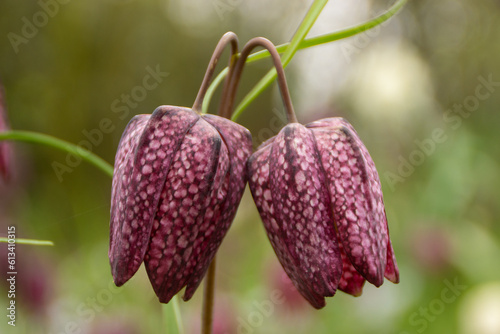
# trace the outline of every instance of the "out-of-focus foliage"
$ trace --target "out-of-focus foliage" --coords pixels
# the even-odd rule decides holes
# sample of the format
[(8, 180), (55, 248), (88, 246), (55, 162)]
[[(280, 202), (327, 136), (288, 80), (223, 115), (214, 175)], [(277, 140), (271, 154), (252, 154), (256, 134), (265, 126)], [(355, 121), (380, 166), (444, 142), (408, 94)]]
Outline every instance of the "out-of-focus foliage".
[[(354, 298), (340, 292), (319, 312), (298, 301), (287, 280), (280, 279), (279, 267), (250, 196), (246, 192), (235, 222), (219, 250), (216, 322), (223, 333), (499, 333), (500, 236), (500, 148), (499, 144), (500, 102), (500, 2), (464, 0), (410, 1), (402, 12), (381, 27), (358, 36), (299, 52), (286, 71), (299, 120), (305, 122), (327, 116), (345, 116), (355, 127), (375, 159), (383, 185), (390, 230), (401, 273), (401, 284), (386, 283), (378, 289), (366, 284), (362, 297)], [(44, 132), (75, 143), (88, 140), (93, 151), (111, 163), (122, 131), (133, 114), (150, 113), (160, 104), (191, 106), (218, 38), (229, 29), (238, 34), (242, 42), (260, 34), (279, 44), (289, 40), (312, 1), (146, 0), (64, 1), (58, 0), (22, 1), (0, 1), (0, 74), (5, 90), (11, 128)], [(0, 235), (6, 235), (8, 225), (16, 224), (18, 237), (54, 240), (54, 248), (18, 245), (18, 299), (18, 322), (14, 331), (1, 313), (0, 333), (88, 333), (159, 333), (162, 327), (161, 311), (143, 270), (122, 288), (113, 287), (107, 256), (111, 180), (92, 166), (69, 159), (59, 151), (15, 143), (16, 175), (11, 183), (0, 187)], [(366, 20), (390, 5), (385, 1), (330, 1), (310, 35), (329, 32)], [(252, 104), (239, 121), (253, 132), (255, 145), (278, 131), (283, 122), (281, 102), (275, 85)], [(201, 292), (181, 308), (187, 333), (197, 333)], [(242, 96), (271, 65), (268, 60), (247, 67), (239, 91)], [(53, 168), (54, 161), (72, 169), (58, 177)], [(0, 299), (3, 311), (8, 300), (3, 286)], [(217, 98), (210, 109), (216, 111)]]

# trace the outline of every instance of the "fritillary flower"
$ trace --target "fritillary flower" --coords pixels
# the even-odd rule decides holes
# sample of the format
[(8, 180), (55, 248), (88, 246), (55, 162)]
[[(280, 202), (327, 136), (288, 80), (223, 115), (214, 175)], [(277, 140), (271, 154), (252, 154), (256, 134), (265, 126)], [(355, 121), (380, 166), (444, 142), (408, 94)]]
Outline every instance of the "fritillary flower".
[(251, 152), (251, 135), (247, 129), (227, 119), (213, 115), (201, 115), (191, 109), (171, 106), (161, 106), (151, 115), (138, 115), (131, 120), (123, 134), (116, 154), (112, 190), (109, 257), (115, 282), (119, 287), (133, 276), (143, 261), (153, 287), (160, 301), (166, 303), (186, 285), (184, 300), (190, 299), (207, 271), (209, 265), (233, 220), (246, 183), (245, 163)]
[(249, 186), (273, 247), (284, 269), (301, 294), (317, 309), (325, 305), (324, 297), (334, 295), (337, 289), (356, 296), (361, 294), (365, 280), (377, 286), (381, 285), (385, 277), (395, 283), (399, 282), (399, 275), (389, 235), (380, 182), (376, 168), (366, 148), (352, 126), (343, 118), (327, 118), (309, 124), (305, 126), (292, 121), (280, 131), (278, 135), (265, 142), (248, 160)]

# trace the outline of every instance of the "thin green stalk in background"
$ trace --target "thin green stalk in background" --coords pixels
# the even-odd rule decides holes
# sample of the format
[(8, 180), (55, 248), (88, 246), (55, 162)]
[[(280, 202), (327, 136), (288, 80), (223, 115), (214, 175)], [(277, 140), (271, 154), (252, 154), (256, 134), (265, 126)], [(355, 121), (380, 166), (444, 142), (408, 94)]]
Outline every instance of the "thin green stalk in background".
[(168, 304), (162, 304), (163, 317), (165, 332), (165, 334), (184, 334), (178, 299), (179, 298), (176, 294)]
[[(381, 24), (389, 19), (399, 12), (408, 0), (397, 0), (390, 8), (378, 16), (364, 23), (334, 32), (302, 40), (298, 46), (298, 49), (304, 49), (319, 45), (328, 43), (355, 35), (375, 27)], [(227, 74), (227, 68), (225, 68), (213, 81), (207, 92), (203, 106), (203, 113), (207, 112), (209, 104), (214, 93), (219, 84), (221, 83)], [(249, 63), (269, 57), (270, 55), (267, 50), (261, 50), (250, 55), (247, 59), (247, 63)], [(232, 120), (236, 120), (240, 116), (243, 109), (247, 107), (253, 100), (248, 100), (246, 101), (244, 106), (242, 105), (245, 100), (244, 98), (233, 115)], [(286, 51), (290, 45), (290, 43), (285, 43), (277, 46), (278, 52), (282, 53)], [(259, 88), (259, 95), (270, 83)], [(284, 67), (289, 64), (290, 59), (286, 64), (283, 62)], [(254, 100), (258, 95), (258, 94), (253, 96)], [(253, 88), (257, 90), (257, 85)], [(249, 93), (245, 98), (246, 98), (251, 94)], [(272, 77), (271, 81), (275, 79)]]
[[(375, 27), (386, 21), (399, 12), (408, 0), (397, 0), (390, 8), (378, 16), (364, 23), (334, 32), (306, 39), (301, 42), (298, 49), (304, 49), (338, 40), (356, 35)], [(267, 50), (262, 50), (249, 56), (249, 62), (251, 62), (266, 58), (270, 56)], [(286, 51), (290, 43), (285, 43), (277, 46), (278, 52), (282, 53)]]
[[(54, 244), (52, 241), (44, 240), (27, 239), (21, 238), (16, 238), (15, 240), (15, 244), (25, 244), (29, 245), (46, 246), (54, 246)], [(0, 237), (0, 242), (8, 243), (8, 241), (9, 239), (5, 237)]]
[(46, 134), (28, 131), (9, 131), (0, 133), (0, 141), (5, 140), (20, 141), (43, 145), (55, 148), (75, 155), (92, 164), (111, 177), (113, 176), (113, 167), (104, 160), (95, 154), (79, 146)]

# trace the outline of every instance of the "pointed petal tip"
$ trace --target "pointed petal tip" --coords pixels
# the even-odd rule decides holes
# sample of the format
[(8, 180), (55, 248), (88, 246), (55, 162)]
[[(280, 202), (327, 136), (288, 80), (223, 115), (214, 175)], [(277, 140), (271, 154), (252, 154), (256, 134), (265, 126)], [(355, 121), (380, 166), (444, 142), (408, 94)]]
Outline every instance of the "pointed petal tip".
[(387, 279), (395, 284), (397, 284), (400, 282), (400, 278), (399, 271), (393, 249), (392, 244), (389, 236), (388, 240), (387, 251), (387, 262), (384, 275)]
[(393, 268), (389, 268), (389, 263), (386, 268), (385, 274), (384, 274), (386, 279), (395, 284), (398, 284), (400, 281), (399, 271), (397, 267)]
[(123, 277), (121, 277), (117, 276), (114, 272), (112, 273), (114, 284), (118, 287), (120, 287), (124, 285), (128, 280), (129, 279), (123, 279)]
[(400, 282), (399, 274), (395, 275), (388, 275), (386, 274), (385, 278), (386, 278), (391, 282), (395, 284), (401, 283)]
[(326, 305), (325, 299), (323, 298), (321, 303), (315, 304), (311, 304), (315, 309), (319, 310), (325, 307)]
[(116, 286), (119, 287), (123, 285), (131, 279), (139, 269), (139, 266), (135, 267), (134, 265), (130, 265), (130, 263), (125, 262), (119, 257), (113, 258), (112, 261), (110, 256), (111, 275), (112, 273), (113, 280)]
[(164, 304), (168, 304), (171, 300), (172, 299), (164, 300), (163, 300), (159, 298), (160, 299), (158, 299), (160, 303)]
[(182, 297), (183, 301), (186, 302), (188, 301), (193, 297), (195, 289), (194, 291), (193, 289), (193, 291), (189, 293), (187, 292), (186, 291)]
[(363, 281), (363, 285), (354, 287), (355, 288), (342, 288), (344, 289), (339, 288), (341, 291), (354, 297), (359, 297), (362, 295), (364, 282)]
[(368, 282), (376, 286), (376, 287), (380, 287), (384, 282), (384, 270), (381, 270), (380, 266), (377, 270), (375, 274), (370, 274), (369, 272), (365, 273), (361, 273)]
[(131, 278), (135, 273), (135, 271), (131, 273), (123, 272), (123, 270), (115, 265), (112, 264), (111, 268), (113, 280), (116, 286), (119, 287), (124, 285), (127, 281), (131, 279)]
[(379, 276), (381, 277), (376, 277), (373, 281), (367, 280), (371, 283), (377, 287), (377, 288), (381, 286), (384, 282), (384, 276)]
[(354, 292), (350, 293), (353, 297), (360, 297), (362, 294), (362, 289), (358, 291), (352, 291)]
[(326, 302), (324, 297), (318, 295), (314, 297), (316, 298), (309, 297), (311, 296), (308, 297), (298, 290), (301, 294), (309, 303), (312, 307), (318, 310), (322, 309), (323, 308), (326, 306)]
[(165, 296), (159, 296), (157, 295), (159, 302), (164, 304), (168, 304), (175, 295), (171, 296), (173, 295)]

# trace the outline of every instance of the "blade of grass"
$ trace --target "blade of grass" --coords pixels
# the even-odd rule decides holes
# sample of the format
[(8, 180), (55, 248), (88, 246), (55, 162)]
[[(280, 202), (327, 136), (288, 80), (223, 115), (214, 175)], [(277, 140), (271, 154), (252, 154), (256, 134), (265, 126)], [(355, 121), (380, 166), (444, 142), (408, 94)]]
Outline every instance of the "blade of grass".
[[(38, 245), (36, 246), (54, 246), (54, 244), (52, 241), (44, 240), (27, 239), (21, 238), (16, 238), (15, 240), (15, 244)], [(3, 242), (8, 243), (9, 241), (9, 239), (5, 237), (0, 237), (0, 242)]]
[[(329, 33), (306, 39), (301, 42), (298, 48), (300, 50), (346, 38), (350, 37), (368, 30), (377, 26), (388, 20), (400, 11), (408, 0), (397, 0), (391, 7), (376, 17), (366, 22), (334, 32)], [(247, 61), (248, 63), (266, 58), (270, 56), (267, 50), (263, 50), (256, 52), (249, 56)], [(282, 53), (286, 51), (290, 43), (285, 43), (277, 46), (278, 52)]]
[(83, 148), (52, 136), (40, 133), (28, 131), (9, 131), (0, 133), (0, 141), (4, 140), (28, 142), (31, 143), (40, 144), (58, 149), (75, 155), (92, 164), (111, 177), (113, 176), (113, 167), (100, 157), (89, 151)]
[(178, 296), (174, 296), (171, 301), (167, 304), (162, 304), (162, 309), (164, 326), (166, 334), (184, 334), (178, 299)]

